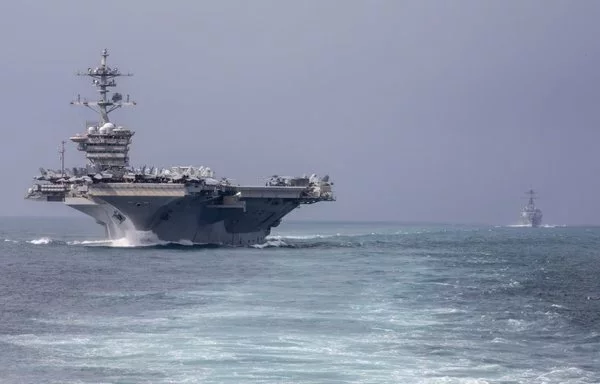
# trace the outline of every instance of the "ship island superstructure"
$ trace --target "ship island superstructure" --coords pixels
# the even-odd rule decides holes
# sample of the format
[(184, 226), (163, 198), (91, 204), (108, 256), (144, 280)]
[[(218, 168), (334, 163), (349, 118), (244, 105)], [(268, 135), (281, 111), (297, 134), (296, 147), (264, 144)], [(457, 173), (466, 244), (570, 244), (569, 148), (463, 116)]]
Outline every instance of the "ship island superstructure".
[(272, 176), (262, 186), (236, 186), (227, 178), (217, 179), (211, 168), (203, 166), (144, 167), (130, 168), (129, 150), (134, 131), (110, 121), (109, 114), (119, 108), (137, 104), (126, 96), (109, 90), (116, 87), (116, 78), (133, 74), (122, 74), (118, 68), (112, 68), (107, 65), (108, 52), (105, 48), (102, 53), (99, 66), (77, 74), (91, 78), (100, 95), (98, 101), (88, 101), (79, 96), (71, 104), (84, 106), (93, 110), (100, 116), (99, 121), (87, 121), (85, 132), (70, 138), (86, 156), (87, 166), (67, 169), (64, 165), (64, 140), (61, 149), (61, 170), (40, 169), (41, 175), (37, 176), (32, 187), (28, 189), (26, 198), (41, 201), (61, 202), (92, 217), (105, 228), (107, 238), (113, 240), (126, 237), (131, 231), (150, 231), (160, 240), (170, 242), (182, 242), (194, 244), (217, 244), (243, 246), (263, 243), (273, 227), (278, 226), (283, 217), (302, 204), (335, 200), (329, 176), (319, 177), (315, 175), (298, 177)]
[(541, 209), (537, 208), (534, 201), (536, 193), (533, 189), (531, 189), (525, 193), (529, 196), (528, 198), (528, 202), (525, 206), (521, 211), (521, 224), (532, 227), (539, 227), (541, 224), (543, 215)]

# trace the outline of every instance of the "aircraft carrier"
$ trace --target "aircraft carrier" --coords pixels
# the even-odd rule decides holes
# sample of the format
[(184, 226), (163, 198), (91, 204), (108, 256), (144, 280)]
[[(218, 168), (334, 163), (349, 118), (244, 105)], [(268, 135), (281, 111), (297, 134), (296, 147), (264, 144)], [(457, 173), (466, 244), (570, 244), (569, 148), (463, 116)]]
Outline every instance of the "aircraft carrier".
[(86, 122), (85, 131), (70, 138), (86, 156), (88, 164), (84, 167), (66, 169), (64, 165), (64, 140), (61, 147), (61, 170), (40, 169), (41, 174), (34, 178), (35, 182), (27, 191), (26, 198), (40, 201), (61, 202), (92, 217), (105, 228), (107, 239), (114, 240), (124, 238), (135, 231), (149, 231), (161, 241), (195, 244), (215, 244), (235, 246), (245, 246), (264, 243), (272, 228), (279, 225), (283, 217), (301, 205), (335, 200), (329, 176), (319, 177), (314, 174), (300, 177), (272, 176), (262, 185), (236, 185), (228, 178), (217, 178), (209, 167), (199, 166), (148, 167), (132, 168), (129, 164), (129, 151), (134, 131), (110, 121), (109, 114), (119, 108), (137, 104), (114, 90), (118, 76), (131, 76), (107, 65), (108, 52), (105, 48), (101, 55), (100, 65), (77, 75), (90, 77), (100, 96), (98, 101), (88, 101), (79, 97), (70, 104), (88, 107), (99, 115), (99, 121)]
[(531, 189), (525, 193), (529, 195), (529, 199), (527, 204), (521, 211), (521, 218), (520, 222), (522, 226), (523, 225), (533, 227), (539, 227), (541, 224), (543, 215), (541, 210), (535, 206), (534, 200), (535, 198), (535, 192)]

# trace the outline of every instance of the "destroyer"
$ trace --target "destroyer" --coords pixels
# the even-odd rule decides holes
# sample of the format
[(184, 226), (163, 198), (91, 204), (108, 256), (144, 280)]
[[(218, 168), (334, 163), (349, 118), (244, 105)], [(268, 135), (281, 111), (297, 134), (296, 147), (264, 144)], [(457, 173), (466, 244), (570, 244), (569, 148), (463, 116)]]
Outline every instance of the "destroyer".
[(136, 105), (126, 96), (108, 89), (116, 86), (115, 78), (122, 76), (131, 76), (107, 65), (107, 49), (102, 52), (100, 65), (77, 75), (89, 76), (101, 95), (98, 101), (88, 101), (79, 97), (72, 104), (88, 107), (99, 114), (100, 120), (86, 123), (86, 132), (70, 138), (87, 157), (87, 165), (82, 168), (64, 169), (64, 140), (61, 151), (61, 170), (40, 170), (41, 174), (27, 193), (26, 198), (40, 201), (61, 202), (92, 217), (105, 228), (106, 236), (111, 240), (125, 237), (132, 231), (151, 231), (161, 241), (244, 246), (264, 242), (271, 229), (279, 225), (283, 217), (302, 204), (311, 204), (322, 201), (335, 201), (329, 176), (291, 177), (273, 176), (262, 186), (239, 186), (224, 178), (217, 179), (209, 167), (180, 166), (164, 168), (150, 167), (130, 168), (128, 154), (134, 132), (110, 121), (109, 114), (120, 107)]
[(521, 214), (521, 224), (532, 227), (540, 227), (542, 220), (542, 211), (538, 208), (536, 208), (534, 201), (535, 192), (532, 190), (530, 190), (525, 193), (529, 195), (529, 199), (527, 205), (522, 209)]

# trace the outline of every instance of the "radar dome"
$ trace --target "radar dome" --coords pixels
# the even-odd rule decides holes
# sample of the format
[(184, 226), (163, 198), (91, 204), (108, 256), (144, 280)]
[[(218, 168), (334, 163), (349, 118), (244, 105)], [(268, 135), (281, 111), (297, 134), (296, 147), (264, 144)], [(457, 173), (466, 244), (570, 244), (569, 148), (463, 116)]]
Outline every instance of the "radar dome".
[(88, 133), (95, 133), (97, 130), (98, 129), (94, 126), (90, 126), (89, 128), (88, 126)]
[(115, 127), (113, 123), (107, 122), (109, 123), (106, 123), (99, 129), (100, 133), (110, 133), (114, 128)]

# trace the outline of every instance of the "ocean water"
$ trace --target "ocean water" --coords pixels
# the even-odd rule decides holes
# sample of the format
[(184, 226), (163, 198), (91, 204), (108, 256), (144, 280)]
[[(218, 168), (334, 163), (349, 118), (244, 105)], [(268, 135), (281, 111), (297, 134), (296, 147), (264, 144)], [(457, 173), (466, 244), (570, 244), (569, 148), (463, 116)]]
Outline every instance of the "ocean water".
[[(541, 383), (600, 383), (600, 228), (568, 227), (527, 228), (491, 226), (415, 225), (384, 223), (334, 223), (284, 222), (263, 246), (250, 248), (194, 247), (175, 244), (155, 244), (143, 236), (114, 243), (103, 242), (101, 229), (86, 218), (64, 219), (0, 218), (0, 383)], [(136, 241), (145, 246), (131, 247)]]

